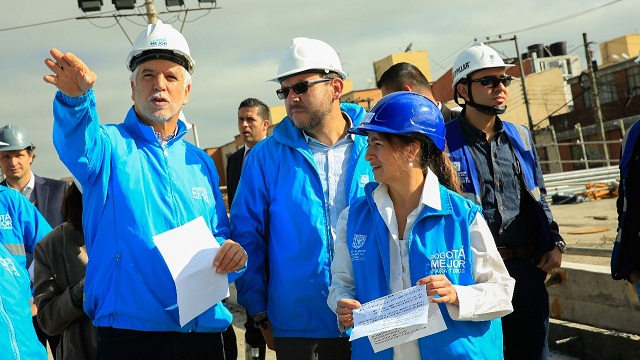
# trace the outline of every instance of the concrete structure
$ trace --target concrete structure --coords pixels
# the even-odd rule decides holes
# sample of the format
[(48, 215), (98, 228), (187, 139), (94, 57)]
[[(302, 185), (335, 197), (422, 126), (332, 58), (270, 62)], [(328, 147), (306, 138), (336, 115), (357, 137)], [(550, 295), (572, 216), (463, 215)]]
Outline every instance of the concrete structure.
[(420, 51), (410, 51), (399, 53), (395, 53), (388, 56), (373, 63), (376, 84), (384, 72), (395, 64), (402, 62), (410, 63), (416, 66), (425, 76), (430, 81), (432, 81), (431, 73), (429, 63), (428, 54), (426, 50)]
[(599, 44), (600, 53), (602, 60), (601, 68), (611, 65), (624, 60), (636, 57), (640, 48), (640, 34), (628, 34)]

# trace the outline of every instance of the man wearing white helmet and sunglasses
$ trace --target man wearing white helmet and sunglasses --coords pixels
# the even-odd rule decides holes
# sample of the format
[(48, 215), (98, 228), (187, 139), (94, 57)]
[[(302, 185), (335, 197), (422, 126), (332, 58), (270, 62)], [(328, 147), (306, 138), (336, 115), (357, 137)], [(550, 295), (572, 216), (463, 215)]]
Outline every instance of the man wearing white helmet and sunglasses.
[(61, 159), (83, 188), (84, 228), (87, 251), (91, 260), (88, 264), (82, 301), (85, 312), (92, 318), (98, 333), (97, 359), (225, 359), (222, 332), (230, 326), (232, 315), (220, 301), (184, 325), (180, 326), (175, 283), (164, 260), (154, 243), (153, 237), (201, 217), (221, 246), (212, 264), (218, 273), (227, 273), (230, 283), (240, 275), (246, 263), (247, 255), (239, 244), (229, 240), (230, 228), (219, 186), (219, 176), (212, 160), (205, 152), (182, 139), (187, 131), (185, 122), (180, 119), (181, 109), (189, 100), (191, 77), (195, 65), (185, 38), (176, 30), (158, 20), (139, 35), (126, 61), (126, 66), (131, 72), (131, 86), (133, 103), (123, 123), (112, 125), (99, 125), (93, 86), (98, 77), (75, 55), (52, 49), (44, 64), (54, 73), (43, 78), (58, 88), (53, 104), (54, 120), (53, 141)]
[(261, 328), (268, 346), (276, 351), (278, 359), (350, 359), (350, 346), (347, 335), (339, 330), (336, 316), (326, 304), (338, 217), (343, 209), (364, 192), (364, 186), (372, 177), (371, 168), (364, 158), (366, 142), (347, 133), (347, 129), (360, 123), (365, 112), (362, 107), (352, 104), (340, 104), (339, 99), (344, 87), (345, 75), (336, 51), (323, 41), (296, 37), (282, 55), (276, 77), (271, 80), (280, 84), (275, 94), (284, 101), (287, 115), (275, 128), (272, 136), (256, 144), (246, 161), (235, 198), (231, 207), (232, 236), (247, 250), (250, 258), (246, 273), (236, 281), (239, 303), (243, 305)]
[(465, 197), (482, 206), (484, 215), (507, 269), (516, 282), (513, 298), (513, 312), (502, 319), (505, 355), (509, 359), (547, 359), (548, 355), (549, 300), (544, 282), (547, 272), (560, 266), (564, 244), (545, 198), (546, 191), (537, 153), (529, 132), (526, 127), (504, 121), (498, 116), (506, 111), (509, 86), (513, 78), (505, 72), (511, 65), (505, 64), (495, 50), (481, 43), (476, 43), (457, 57), (452, 70), (454, 98), (463, 109), (458, 118), (446, 124), (447, 149), (460, 177)]

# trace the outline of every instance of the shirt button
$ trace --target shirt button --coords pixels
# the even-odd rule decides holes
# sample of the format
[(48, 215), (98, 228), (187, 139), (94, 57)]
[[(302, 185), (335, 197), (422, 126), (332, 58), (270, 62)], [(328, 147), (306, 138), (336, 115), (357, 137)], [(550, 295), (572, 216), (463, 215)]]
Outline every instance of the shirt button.
[(402, 277), (401, 276), (399, 273), (398, 275), (396, 275), (395, 279), (398, 280)]
[(168, 156), (168, 151), (166, 150), (164, 150), (164, 155), (167, 156)]

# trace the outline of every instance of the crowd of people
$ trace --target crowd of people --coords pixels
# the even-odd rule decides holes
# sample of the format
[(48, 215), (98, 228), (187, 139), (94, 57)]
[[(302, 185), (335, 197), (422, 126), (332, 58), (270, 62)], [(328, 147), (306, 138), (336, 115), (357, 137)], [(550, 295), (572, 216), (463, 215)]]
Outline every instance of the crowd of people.
[[(7, 316), (0, 317), (0, 352), (16, 359), (47, 359), (47, 343), (55, 359), (236, 359), (238, 352), (231, 314), (223, 299), (183, 323), (176, 281), (154, 238), (200, 218), (217, 243), (210, 267), (236, 285), (238, 302), (246, 309), (245, 359), (265, 359), (266, 348), (274, 350), (278, 359), (548, 359), (549, 301), (544, 281), (547, 273), (560, 266), (565, 245), (549, 207), (539, 159), (528, 128), (502, 119), (508, 99), (509, 67), (492, 48), (479, 42), (462, 52), (453, 63), (453, 90), (458, 109), (451, 110), (434, 98), (427, 79), (416, 66), (404, 62), (388, 68), (377, 84), (384, 95), (369, 112), (358, 105), (339, 102), (347, 79), (337, 52), (323, 40), (295, 37), (282, 54), (273, 82), (279, 84), (275, 95), (285, 103), (286, 115), (267, 137), (271, 117), (266, 103), (249, 97), (238, 105), (237, 124), (244, 145), (229, 157), (226, 172), (228, 207), (224, 203), (217, 169), (208, 154), (183, 139), (188, 130), (181, 110), (188, 103), (195, 63), (184, 35), (158, 19), (137, 37), (127, 58), (133, 104), (120, 124), (99, 124), (94, 88), (98, 76), (76, 55), (53, 49), (45, 63), (50, 72), (43, 80), (57, 88), (53, 103), (53, 142), (60, 158), (73, 177), (73, 183), (36, 176), (31, 170), (35, 148), (26, 129), (14, 124), (0, 128), (0, 166), (6, 179), (0, 187), (0, 302)], [(421, 285), (428, 298), (430, 319), (440, 319), (442, 326), (417, 328), (416, 336), (378, 351), (370, 335), (349, 341), (362, 304)], [(637, 192), (638, 125), (631, 128), (621, 164), (623, 179), (619, 204), (621, 229), (612, 264), (614, 278), (640, 281), (640, 244), (634, 207), (627, 200)]]

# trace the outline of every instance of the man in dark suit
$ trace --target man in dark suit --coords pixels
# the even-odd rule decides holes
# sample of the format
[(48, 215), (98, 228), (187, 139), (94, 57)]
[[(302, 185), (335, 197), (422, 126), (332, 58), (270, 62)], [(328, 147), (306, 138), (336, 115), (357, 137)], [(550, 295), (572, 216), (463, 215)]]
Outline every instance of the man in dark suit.
[[(255, 98), (247, 98), (240, 103), (238, 110), (238, 129), (245, 145), (232, 154), (228, 158), (226, 175), (227, 179), (227, 196), (229, 209), (231, 207), (240, 179), (245, 158), (256, 144), (267, 136), (267, 130), (269, 126), (270, 111), (267, 105), (261, 101)], [(258, 349), (259, 359), (264, 360), (266, 351), (265, 342), (262, 333), (255, 323), (252, 317), (247, 312), (247, 321), (244, 325), (246, 330), (245, 333), (245, 359), (250, 360), (257, 358), (251, 353)]]
[[(0, 167), (5, 178), (0, 184), (19, 191), (33, 203), (49, 224), (53, 228), (65, 222), (61, 212), (63, 195), (70, 184), (65, 181), (51, 179), (38, 176), (32, 173), (31, 165), (35, 157), (34, 151), (35, 147), (27, 130), (21, 126), (9, 124), (0, 128), (0, 141), (7, 145), (0, 145)], [(34, 326), (40, 342), (46, 347), (47, 340), (53, 354), (55, 355), (60, 336), (49, 336), (41, 330), (34, 315)], [(32, 263), (32, 258), (28, 257), (28, 263)]]
[(256, 144), (267, 136), (267, 130), (270, 124), (269, 120), (270, 114), (268, 106), (258, 99), (252, 98), (247, 98), (240, 103), (238, 110), (238, 129), (245, 145), (229, 156), (227, 164), (227, 184), (228, 204), (230, 208), (237, 189), (245, 157)]
[(452, 110), (434, 98), (428, 79), (424, 75), (415, 65), (403, 61), (392, 66), (383, 73), (377, 83), (377, 87), (381, 90), (383, 96), (398, 91), (410, 91), (418, 93), (432, 100), (439, 108), (444, 118), (445, 123), (457, 117), (462, 109), (458, 108)]

